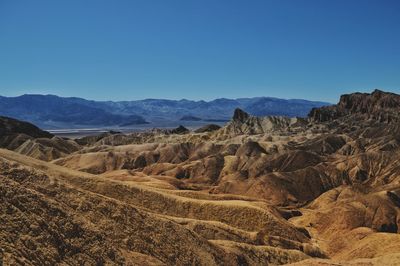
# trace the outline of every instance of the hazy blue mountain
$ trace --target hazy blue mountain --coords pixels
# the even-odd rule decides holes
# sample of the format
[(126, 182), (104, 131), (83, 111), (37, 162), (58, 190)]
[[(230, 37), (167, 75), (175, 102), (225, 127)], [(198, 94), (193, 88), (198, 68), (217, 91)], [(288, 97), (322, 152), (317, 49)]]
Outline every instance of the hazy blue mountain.
[(180, 100), (150, 99), (131, 101), (95, 101), (72, 97), (60, 97), (52, 95), (23, 95), (16, 97), (0, 97), (0, 115), (12, 117), (34, 123), (47, 128), (54, 127), (107, 126), (128, 126), (144, 124), (148, 122), (155, 124), (177, 121), (184, 117), (195, 117), (205, 121), (225, 121), (230, 119), (235, 108), (240, 108), (251, 114), (259, 116), (272, 115), (296, 116), (305, 117), (312, 108), (330, 105), (329, 103), (303, 100), (289, 100), (267, 97), (230, 99), (222, 98), (209, 101), (193, 101), (184, 99)]
[(181, 118), (179, 119), (182, 121), (201, 121), (202, 119), (198, 117), (194, 116), (186, 115)]
[(21, 120), (28, 121), (40, 126), (57, 125), (57, 124), (66, 126), (73, 125), (91, 126), (96, 125), (107, 126), (111, 126), (129, 123), (134, 124), (142, 124), (147, 123), (143, 117), (132, 114), (125, 115), (112, 113), (104, 109), (97, 107), (95, 102), (88, 101), (77, 98), (66, 98), (50, 95), (24, 95), (17, 97), (0, 97), (0, 115), (11, 117)]

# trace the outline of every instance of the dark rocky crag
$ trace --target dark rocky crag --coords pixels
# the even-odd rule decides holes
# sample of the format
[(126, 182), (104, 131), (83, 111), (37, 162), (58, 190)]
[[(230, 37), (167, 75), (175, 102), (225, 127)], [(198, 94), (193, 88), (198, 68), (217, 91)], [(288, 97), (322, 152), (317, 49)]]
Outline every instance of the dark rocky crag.
[(50, 133), (42, 130), (32, 124), (27, 122), (21, 121), (12, 118), (1, 116), (0, 117), (0, 137), (9, 136), (9, 135), (18, 134), (24, 134), (30, 136), (34, 138), (50, 138), (54, 136)]
[(338, 104), (320, 108), (313, 108), (308, 116), (314, 121), (320, 122), (331, 121), (335, 119), (353, 115), (361, 116), (365, 119), (372, 119), (384, 122), (399, 121), (400, 115), (399, 116), (400, 102), (400, 95), (379, 90), (374, 90), (371, 94), (367, 93), (355, 93), (342, 95)]

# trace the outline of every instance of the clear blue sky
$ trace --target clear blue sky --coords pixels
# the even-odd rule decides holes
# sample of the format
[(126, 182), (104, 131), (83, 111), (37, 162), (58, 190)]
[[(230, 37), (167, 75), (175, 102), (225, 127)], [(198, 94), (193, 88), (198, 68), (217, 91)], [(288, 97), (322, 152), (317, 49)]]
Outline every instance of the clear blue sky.
[(0, 95), (11, 96), (27, 93), (40, 93), (82, 97), (99, 100), (123, 100), (148, 98), (189, 99), (211, 99), (221, 97), (234, 98), (238, 97), (271, 96), (286, 98), (301, 98), (336, 102), (341, 93), (356, 91), (371, 91), (374, 87), (400, 93), (400, 1), (378, 0), (374, 1), (364, 0), (273, 0), (183, 0), (179, 1), (159, 0), (67, 0), (63, 1), (47, 0), (0, 0)]

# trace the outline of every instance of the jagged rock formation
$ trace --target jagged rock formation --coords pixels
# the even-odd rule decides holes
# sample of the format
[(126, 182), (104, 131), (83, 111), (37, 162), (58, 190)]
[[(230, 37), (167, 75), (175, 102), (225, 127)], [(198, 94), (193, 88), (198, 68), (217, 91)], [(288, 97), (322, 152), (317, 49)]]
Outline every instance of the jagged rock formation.
[(199, 133), (212, 132), (220, 129), (221, 127), (218, 125), (212, 124), (208, 124), (206, 125), (205, 125), (199, 128), (194, 131), (195, 133)]
[(189, 130), (183, 126), (181, 125), (176, 128), (169, 131), (167, 131), (167, 133), (172, 134), (184, 134), (189, 132)]
[(291, 118), (279, 116), (275, 116), (259, 117), (251, 116), (247, 113), (240, 109), (236, 109), (233, 117), (231, 121), (222, 129), (218, 132), (218, 136), (223, 138), (227, 136), (230, 137), (237, 135), (244, 134), (249, 135), (270, 133), (280, 131), (284, 131), (289, 132), (293, 129), (295, 130), (299, 127), (305, 126), (307, 120), (300, 118)]
[(114, 131), (110, 131), (98, 135), (90, 136), (86, 136), (79, 138), (75, 139), (75, 142), (79, 144), (80, 145), (92, 145), (104, 138), (114, 135), (119, 134), (121, 134), (121, 132)]
[(236, 108), (234, 112), (233, 118), (232, 119), (236, 121), (243, 122), (241, 123), (246, 122), (244, 121), (250, 117), (251, 116), (242, 110), (238, 108)]
[(309, 115), (313, 120), (321, 122), (329, 121), (351, 115), (361, 115), (365, 119), (371, 118), (383, 122), (399, 121), (399, 116), (398, 112), (400, 107), (400, 95), (385, 92), (378, 90), (374, 90), (371, 94), (365, 93), (355, 93), (341, 96), (338, 104), (336, 105), (319, 108), (313, 108)]
[(62, 139), (54, 136), (48, 132), (42, 130), (32, 124), (14, 119), (5, 117), (0, 117), (0, 147), (10, 149), (29, 156), (47, 161), (56, 159), (74, 152), (80, 149), (80, 147), (75, 141), (71, 140)]

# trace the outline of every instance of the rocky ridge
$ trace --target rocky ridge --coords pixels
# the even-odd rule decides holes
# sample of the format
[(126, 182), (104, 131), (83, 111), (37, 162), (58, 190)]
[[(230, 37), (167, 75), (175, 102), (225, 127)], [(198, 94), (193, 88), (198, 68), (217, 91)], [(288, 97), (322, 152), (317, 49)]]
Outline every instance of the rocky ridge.
[(330, 121), (347, 116), (363, 116), (364, 119), (373, 119), (382, 122), (387, 122), (398, 121), (399, 117), (398, 111), (400, 107), (400, 95), (392, 93), (384, 92), (380, 90), (374, 90), (371, 94), (365, 93), (357, 93), (342, 95), (338, 104), (320, 108), (313, 108), (309, 115), (314, 121), (324, 122), (325, 121)]

